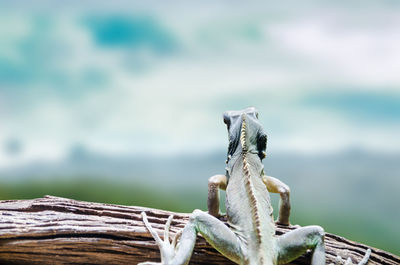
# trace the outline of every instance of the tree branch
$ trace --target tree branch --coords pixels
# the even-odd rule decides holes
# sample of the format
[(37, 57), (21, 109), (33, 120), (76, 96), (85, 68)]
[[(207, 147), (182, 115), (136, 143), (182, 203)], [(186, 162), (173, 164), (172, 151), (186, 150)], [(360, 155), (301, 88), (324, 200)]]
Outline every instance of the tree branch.
[[(159, 251), (153, 239), (145, 228), (140, 215), (143, 210), (147, 213), (149, 221), (161, 236), (169, 214), (174, 216), (171, 226), (171, 238), (185, 225), (188, 220), (189, 214), (176, 213), (160, 210), (134, 206), (126, 206), (86, 202), (49, 196), (43, 198), (28, 200), (20, 200), (0, 201), (0, 264), (135, 264), (142, 261), (159, 261)], [(327, 233), (326, 242), (327, 259), (330, 263), (338, 254), (344, 258), (351, 257), (353, 261), (359, 261), (363, 256), (367, 248), (371, 248), (372, 252), (369, 264), (400, 264), (400, 258), (393, 254), (348, 240), (342, 237)], [(199, 236), (195, 248), (190, 264), (233, 264), (223, 257)], [(310, 255), (305, 255), (297, 260), (292, 264), (310, 264)], [(277, 235), (295, 229), (278, 226)]]

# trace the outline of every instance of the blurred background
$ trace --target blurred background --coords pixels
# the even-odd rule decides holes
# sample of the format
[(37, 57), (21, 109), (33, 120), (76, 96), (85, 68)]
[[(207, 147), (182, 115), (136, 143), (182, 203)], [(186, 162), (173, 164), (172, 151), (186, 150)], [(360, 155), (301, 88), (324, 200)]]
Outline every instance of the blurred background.
[[(49, 194), (83, 200), (152, 207), (189, 213), (196, 208), (206, 210), (207, 180), (211, 175), (224, 173), (228, 138), (222, 115), (223, 111), (254, 106), (268, 135), (267, 157), (264, 161), (266, 174), (279, 178), (290, 186), (292, 191), (292, 223), (302, 225), (319, 224), (329, 231), (400, 255), (400, 233), (398, 226), (400, 219), (400, 3), (396, 1), (305, 1), (244, 4), (240, 1), (202, 1), (198, 3), (172, 1), (0, 1), (0, 199), (29, 199)], [(275, 208), (278, 196), (273, 195)]]

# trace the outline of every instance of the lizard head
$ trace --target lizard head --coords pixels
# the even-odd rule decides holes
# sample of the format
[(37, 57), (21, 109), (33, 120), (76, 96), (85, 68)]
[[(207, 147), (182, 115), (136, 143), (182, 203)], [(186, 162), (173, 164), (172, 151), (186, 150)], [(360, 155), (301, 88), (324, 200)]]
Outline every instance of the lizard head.
[(266, 145), (267, 141), (267, 137), (258, 119), (258, 112), (254, 107), (250, 107), (243, 110), (237, 111), (228, 111), (223, 114), (224, 123), (227, 125), (229, 139), (228, 156), (228, 161), (236, 153), (244, 152), (248, 152), (257, 153), (261, 161), (265, 156)]

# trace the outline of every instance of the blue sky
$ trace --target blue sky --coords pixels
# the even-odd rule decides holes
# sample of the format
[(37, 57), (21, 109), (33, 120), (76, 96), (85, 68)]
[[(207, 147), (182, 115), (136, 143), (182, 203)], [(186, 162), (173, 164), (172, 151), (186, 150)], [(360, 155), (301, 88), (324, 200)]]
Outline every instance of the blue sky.
[[(251, 7), (239, 3), (206, 1), (200, 5), (174, 1), (167, 5), (160, 2), (145, 3), (117, 1), (111, 5), (105, 1), (74, 2), (68, 6), (52, 3), (15, 5), (11, 3), (1, 3), (0, 16), (0, 147), (0, 167), (28, 163), (37, 159), (50, 160), (63, 159), (77, 142), (96, 152), (111, 154), (208, 152), (227, 148), (227, 138), (221, 116), (223, 111), (254, 106), (260, 110), (260, 118), (269, 136), (269, 152), (290, 152), (323, 153), (358, 148), (376, 152), (399, 152), (400, 110), (400, 7), (396, 2), (366, 1), (349, 3), (344, 1), (327, 2), (307, 1), (301, 4), (292, 1), (291, 5), (258, 3)], [(7, 152), (10, 141), (21, 143), (19, 154)]]

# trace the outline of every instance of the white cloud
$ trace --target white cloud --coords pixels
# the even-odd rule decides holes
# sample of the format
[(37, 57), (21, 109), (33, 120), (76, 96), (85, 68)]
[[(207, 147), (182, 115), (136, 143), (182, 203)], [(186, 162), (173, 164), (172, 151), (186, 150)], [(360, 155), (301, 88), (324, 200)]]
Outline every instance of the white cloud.
[[(26, 162), (36, 159), (61, 159), (67, 154), (71, 145), (82, 143), (95, 151), (112, 153), (204, 151), (226, 147), (226, 133), (221, 117), (223, 106), (243, 107), (244, 102), (255, 102), (260, 110), (260, 116), (270, 134), (269, 149), (276, 150), (318, 152), (334, 151), (357, 145), (373, 150), (394, 151), (400, 146), (397, 134), (399, 128), (392, 125), (377, 127), (373, 124), (354, 124), (341, 113), (334, 113), (322, 110), (316, 112), (298, 104), (298, 100), (305, 94), (320, 90), (319, 86), (327, 84), (350, 84), (356, 87), (398, 87), (400, 80), (396, 72), (400, 67), (399, 36), (395, 29), (398, 23), (384, 29), (368, 28), (347, 28), (343, 25), (332, 29), (329, 21), (322, 18), (298, 21), (291, 19), (286, 23), (281, 24), (256, 19), (256, 23), (261, 23), (260, 28), (266, 29), (266, 37), (261, 43), (233, 45), (228, 41), (222, 43), (229, 48), (215, 52), (209, 47), (205, 49), (197, 44), (195, 31), (201, 23), (201, 15), (186, 29), (177, 19), (169, 23), (170, 29), (183, 39), (182, 44), (195, 46), (184, 47), (182, 52), (168, 58), (155, 58), (149, 70), (139, 75), (123, 65), (128, 53), (123, 50), (103, 49), (93, 42), (89, 32), (80, 24), (78, 16), (64, 15), (54, 19), (52, 38), (63, 44), (65, 55), (64, 60), (57, 61), (56, 67), (71, 81), (71, 86), (80, 85), (81, 74), (87, 69), (95, 68), (106, 74), (108, 80), (104, 88), (87, 91), (83, 84), (73, 100), (56, 95), (49, 98), (34, 94), (35, 89), (46, 84), (31, 84), (32, 99), (40, 103), (31, 106), (24, 114), (7, 113), (1, 116), (1, 123), (4, 128), (0, 133), (0, 143), (15, 134), (20, 135), (25, 144), (24, 154), (18, 158), (9, 158), (0, 149), (0, 166)], [(16, 34), (16, 41), (23, 40), (27, 33), (26, 25), (30, 22), (28, 17), (19, 20), (21, 34)], [(337, 85), (326, 89), (337, 89)]]
[(379, 27), (369, 27), (365, 28), (365, 26), (356, 27), (352, 25), (355, 21), (346, 21), (347, 23), (334, 22), (342, 17), (328, 17), (326, 18), (322, 17), (312, 18), (300, 21), (293, 21), (275, 25), (270, 27), (269, 33), (287, 52), (300, 59), (312, 70), (317, 71), (327, 78), (330, 78), (337, 81), (367, 86), (398, 86), (400, 83), (400, 77), (397, 70), (400, 69), (400, 34), (398, 29), (400, 26), (400, 20), (398, 19), (388, 25), (382, 25)]

